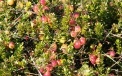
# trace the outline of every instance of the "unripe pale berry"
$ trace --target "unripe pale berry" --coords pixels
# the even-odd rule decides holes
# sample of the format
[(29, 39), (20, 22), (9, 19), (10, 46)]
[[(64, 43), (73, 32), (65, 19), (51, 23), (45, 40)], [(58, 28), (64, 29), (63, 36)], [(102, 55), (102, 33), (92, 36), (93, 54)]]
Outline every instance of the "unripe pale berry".
[(13, 5), (14, 4), (14, 0), (7, 0), (7, 4), (9, 5)]
[(81, 31), (81, 27), (78, 25), (76, 26), (75, 27), (75, 32), (80, 32)]
[(15, 45), (14, 42), (9, 42), (8, 48), (9, 47), (10, 49), (14, 49)]
[(73, 31), (70, 32), (71, 37), (76, 37), (77, 36), (77, 32)]

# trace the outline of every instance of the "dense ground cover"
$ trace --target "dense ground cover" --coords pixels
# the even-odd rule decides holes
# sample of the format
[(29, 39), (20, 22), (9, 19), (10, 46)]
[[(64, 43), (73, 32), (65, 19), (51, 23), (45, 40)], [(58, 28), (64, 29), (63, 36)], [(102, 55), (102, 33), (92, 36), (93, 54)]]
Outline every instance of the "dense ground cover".
[(122, 0), (0, 0), (0, 76), (19, 76), (17, 75), (24, 76), (42, 76), (40, 75), (47, 76), (122, 76)]

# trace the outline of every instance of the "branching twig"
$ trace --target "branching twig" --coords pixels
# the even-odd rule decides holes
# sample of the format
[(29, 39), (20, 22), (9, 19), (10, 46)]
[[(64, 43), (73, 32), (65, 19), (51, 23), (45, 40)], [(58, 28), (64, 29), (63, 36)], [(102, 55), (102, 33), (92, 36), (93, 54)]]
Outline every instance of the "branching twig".
[(118, 63), (119, 59), (117, 62), (108, 55), (107, 54), (103, 54), (110, 59), (114, 62), (115, 62), (115, 64), (119, 65), (122, 69), (122, 66)]
[(122, 39), (122, 34), (110, 34), (115, 37), (120, 38)]
[(110, 68), (111, 68), (115, 65), (118, 64), (121, 60), (120, 58), (118, 61), (113, 64)]
[(12, 22), (11, 24), (15, 25), (19, 22), (19, 18), (23, 15), (22, 14), (19, 16), (13, 21)]
[(104, 41), (105, 41), (107, 37), (111, 34), (112, 30), (110, 30), (104, 39)]

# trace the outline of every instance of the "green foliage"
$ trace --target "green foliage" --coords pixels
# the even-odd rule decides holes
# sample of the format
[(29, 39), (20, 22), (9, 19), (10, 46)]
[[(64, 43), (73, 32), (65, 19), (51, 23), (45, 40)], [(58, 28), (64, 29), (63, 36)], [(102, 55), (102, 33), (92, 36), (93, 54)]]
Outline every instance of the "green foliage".
[[(116, 75), (122, 75), (122, 62), (121, 64), (122, 56), (122, 1), (120, 0), (64, 0), (45, 0), (47, 4), (41, 4), (40, 0), (15, 0), (13, 5), (9, 5), (5, 0), (0, 0), (0, 76), (11, 76), (16, 75), (14, 76), (23, 75), (21, 76), (30, 75), (44, 75), (47, 71), (48, 65), (53, 64), (52, 62), (53, 60), (60, 61), (53, 68), (50, 72), (53, 76), (96, 76), (94, 75), (103, 76), (107, 76), (112, 73)], [(81, 44), (79, 49), (75, 49), (74, 44), (79, 39)], [(71, 30), (77, 34), (74, 38), (71, 34)], [(109, 51), (114, 51), (116, 55), (111, 55)], [(81, 37), (85, 38), (83, 45), (83, 40), (80, 40)], [(95, 55), (95, 57), (91, 58), (90, 55)], [(41, 68), (43, 68), (44, 72), (40, 71)], [(80, 26), (80, 30), (75, 27)], [(12, 42), (15, 44), (10, 45), (10, 42)], [(92, 60), (89, 59), (95, 59), (95, 62)]]
[(115, 43), (116, 43), (117, 53), (120, 54), (122, 53), (121, 48), (122, 50), (122, 43), (121, 39), (117, 39)]

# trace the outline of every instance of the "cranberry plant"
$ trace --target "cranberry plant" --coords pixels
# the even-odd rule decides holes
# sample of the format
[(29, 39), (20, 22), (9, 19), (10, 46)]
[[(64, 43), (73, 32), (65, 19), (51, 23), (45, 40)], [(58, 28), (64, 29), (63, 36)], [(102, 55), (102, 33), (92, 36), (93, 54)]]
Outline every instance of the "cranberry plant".
[(16, 76), (20, 75), (24, 76), (28, 75), (37, 76), (114, 76), (118, 75), (118, 76), (122, 75), (122, 0), (0, 0), (0, 76)]

